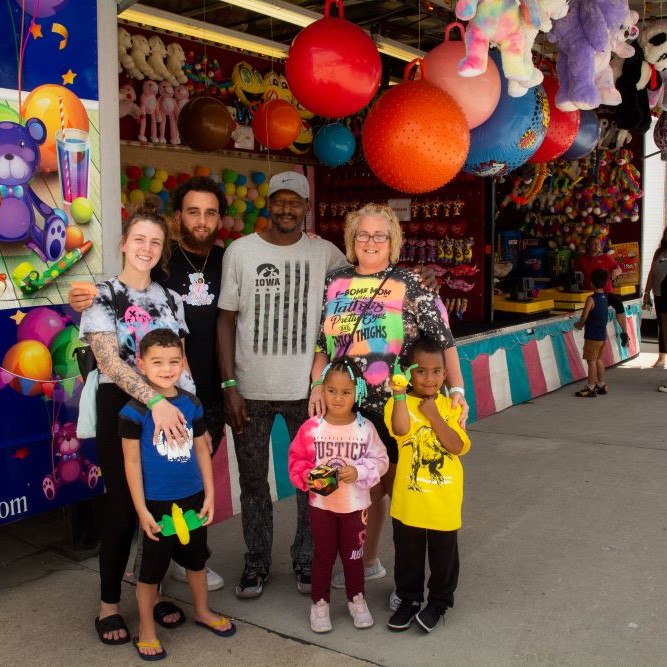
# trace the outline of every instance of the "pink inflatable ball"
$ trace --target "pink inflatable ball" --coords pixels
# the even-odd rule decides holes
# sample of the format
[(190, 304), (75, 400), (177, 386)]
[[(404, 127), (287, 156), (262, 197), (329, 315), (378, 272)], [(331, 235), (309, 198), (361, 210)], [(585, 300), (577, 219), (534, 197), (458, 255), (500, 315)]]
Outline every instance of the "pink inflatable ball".
[(324, 17), (301, 30), (291, 44), (285, 66), (286, 77), (294, 98), (311, 112), (329, 118), (345, 117), (363, 109), (374, 97), (380, 85), (382, 65), (379, 53), (370, 35), (359, 27), (343, 18), (343, 0), (334, 0), (338, 10), (338, 18), (329, 16), (331, 0), (325, 0)]
[(234, 225), (234, 219), (232, 216), (226, 215), (222, 217), (221, 222), (222, 228), (229, 231), (233, 229)]
[(501, 93), (501, 78), (495, 62), (489, 59), (485, 74), (472, 78), (464, 78), (457, 73), (457, 63), (466, 56), (465, 42), (450, 40), (451, 31), (455, 28), (459, 28), (462, 41), (466, 32), (463, 24), (456, 22), (446, 26), (444, 42), (433, 49), (424, 56), (424, 74), (426, 79), (453, 97), (462, 109), (470, 129), (478, 126), (491, 117), (499, 102)]
[(64, 329), (67, 323), (67, 319), (49, 307), (39, 307), (32, 310), (24, 316), (17, 328), (17, 340), (22, 341), (32, 340), (39, 341), (48, 348), (51, 344), (58, 333)]
[(231, 206), (234, 200), (234, 198), (233, 194), (225, 194), (224, 196), (227, 206)]
[(259, 197), (259, 193), (257, 189), (252, 187), (248, 190), (247, 194), (247, 198), (251, 201), (255, 202), (258, 198)]
[(232, 231), (235, 232), (241, 233), (242, 232), (244, 227), (244, 223), (242, 219), (235, 219), (233, 224)]

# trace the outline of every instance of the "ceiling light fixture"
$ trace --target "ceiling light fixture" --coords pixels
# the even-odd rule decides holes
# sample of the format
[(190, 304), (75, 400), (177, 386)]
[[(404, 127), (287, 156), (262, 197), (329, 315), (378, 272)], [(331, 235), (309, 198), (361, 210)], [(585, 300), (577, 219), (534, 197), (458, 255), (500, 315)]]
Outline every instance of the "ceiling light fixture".
[(425, 52), (385, 37), (378, 35), (374, 35), (373, 39), (379, 51), (391, 57), (409, 62), (417, 58), (422, 58), (425, 54)]
[(214, 25), (138, 4), (119, 13), (119, 18), (124, 20), (183, 35), (202, 39), (226, 46), (245, 50), (275, 58), (281, 59), (287, 56), (288, 46), (280, 43)]

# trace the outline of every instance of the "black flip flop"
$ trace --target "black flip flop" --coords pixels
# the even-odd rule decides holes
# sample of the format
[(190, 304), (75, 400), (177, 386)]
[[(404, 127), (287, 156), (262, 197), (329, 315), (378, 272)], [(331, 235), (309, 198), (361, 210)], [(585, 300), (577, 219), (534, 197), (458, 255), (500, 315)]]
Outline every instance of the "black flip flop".
[[(185, 622), (185, 612), (172, 601), (164, 600), (159, 602), (155, 605), (153, 615), (156, 622), (165, 629), (173, 629), (181, 625)], [(165, 622), (165, 617), (174, 614), (179, 614), (179, 620), (172, 622)]]
[[(109, 645), (119, 645), (129, 643), (131, 640), (129, 630), (120, 614), (114, 614), (101, 619), (98, 616), (95, 620), (95, 628), (102, 643)], [(112, 632), (125, 630), (126, 637), (115, 639), (105, 638), (104, 635)]]

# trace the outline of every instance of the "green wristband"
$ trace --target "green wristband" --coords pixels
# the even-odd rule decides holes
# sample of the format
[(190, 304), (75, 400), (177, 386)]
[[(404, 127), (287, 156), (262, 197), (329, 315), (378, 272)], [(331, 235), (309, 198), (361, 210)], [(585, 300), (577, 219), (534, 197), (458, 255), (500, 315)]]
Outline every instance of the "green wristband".
[(157, 395), (150, 399), (146, 404), (146, 405), (148, 409), (152, 409), (156, 403), (157, 403), (165, 398), (162, 394), (158, 394)]
[(237, 381), (234, 379), (228, 379), (230, 380), (223, 381), (221, 384), (221, 388), (224, 389), (234, 387), (238, 386), (237, 385)]
[(406, 399), (406, 394), (394, 394), (393, 397), (395, 401), (405, 401)]
[(321, 379), (317, 379), (313, 381), (312, 380), (310, 387), (311, 390), (318, 386), (322, 385), (323, 384), (323, 380)]

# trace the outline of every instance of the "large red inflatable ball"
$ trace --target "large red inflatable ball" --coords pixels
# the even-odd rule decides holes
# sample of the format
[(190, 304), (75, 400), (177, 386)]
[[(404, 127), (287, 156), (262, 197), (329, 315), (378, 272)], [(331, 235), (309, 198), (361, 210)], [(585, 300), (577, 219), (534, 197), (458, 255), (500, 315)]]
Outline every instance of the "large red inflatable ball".
[(555, 98), (559, 85), (557, 77), (553, 75), (545, 75), (542, 85), (546, 94), (550, 109), (550, 119), (546, 135), (541, 145), (528, 161), (533, 164), (552, 161), (560, 157), (573, 145), (580, 128), (580, 113), (579, 109), (572, 111), (562, 111), (555, 105)]
[(252, 127), (255, 137), (260, 144), (272, 149), (281, 149), (286, 148), (294, 142), (301, 132), (301, 118), (295, 108), (286, 100), (274, 99), (260, 105), (253, 116)]
[(286, 76), (292, 93), (299, 103), (315, 114), (329, 118), (340, 118), (356, 113), (368, 105), (378, 90), (381, 79), (381, 59), (376, 47), (368, 33), (343, 18), (342, 0), (336, 0), (339, 16), (335, 18), (329, 16), (329, 6), (332, 0), (326, 0), (324, 17), (303, 29), (295, 38), (291, 44), (286, 62)]
[(231, 137), (235, 124), (225, 105), (220, 101), (211, 97), (197, 97), (189, 100), (181, 109), (178, 119), (178, 128), (182, 141), (193, 149), (198, 151), (211, 152), (224, 149)]
[(473, 78), (462, 77), (458, 74), (457, 65), (466, 55), (465, 43), (461, 41), (450, 41), (449, 37), (453, 28), (458, 27), (463, 38), (466, 30), (461, 23), (455, 22), (446, 27), (444, 42), (433, 49), (424, 56), (424, 77), (431, 82), (452, 96), (461, 107), (465, 115), (470, 129), (477, 127), (488, 119), (493, 113), (499, 102), (501, 93), (501, 78), (495, 62), (489, 59), (486, 71), (482, 74)]
[(382, 95), (369, 111), (363, 127), (362, 144), (367, 162), (377, 177), (386, 184), (400, 191), (411, 193), (429, 192), (447, 183), (458, 173), (465, 161), (469, 149), (470, 134), (464, 112), (452, 97), (428, 81), (423, 79), (418, 81), (407, 81), (391, 88)]

